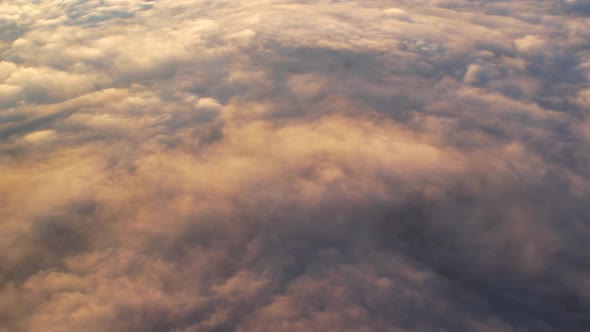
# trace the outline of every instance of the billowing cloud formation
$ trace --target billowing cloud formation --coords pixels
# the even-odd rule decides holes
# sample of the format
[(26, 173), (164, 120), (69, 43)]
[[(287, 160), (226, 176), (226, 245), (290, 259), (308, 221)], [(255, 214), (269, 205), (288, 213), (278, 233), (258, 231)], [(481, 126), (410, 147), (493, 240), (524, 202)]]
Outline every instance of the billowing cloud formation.
[(15, 1), (0, 3), (0, 235), (0, 331), (116, 331), (504, 331), (587, 331), (590, 327), (590, 111), (589, 1), (270, 1)]

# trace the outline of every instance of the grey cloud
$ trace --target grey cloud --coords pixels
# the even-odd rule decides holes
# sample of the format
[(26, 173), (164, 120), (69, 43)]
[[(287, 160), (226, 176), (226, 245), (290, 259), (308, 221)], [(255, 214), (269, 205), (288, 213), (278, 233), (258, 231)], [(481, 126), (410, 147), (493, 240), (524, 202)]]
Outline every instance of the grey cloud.
[(586, 15), (590, 14), (590, 2), (586, 0), (571, 0), (567, 1), (561, 1), (563, 2), (566, 9), (570, 14), (579, 15)]

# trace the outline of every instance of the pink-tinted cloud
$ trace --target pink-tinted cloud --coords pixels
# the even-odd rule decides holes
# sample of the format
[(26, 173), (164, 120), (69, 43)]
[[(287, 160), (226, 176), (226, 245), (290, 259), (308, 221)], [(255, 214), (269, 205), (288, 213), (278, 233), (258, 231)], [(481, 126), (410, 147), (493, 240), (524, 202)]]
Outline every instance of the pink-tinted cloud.
[(588, 262), (590, 178), (589, 58), (588, 8), (587, 1), (249, 1), (135, 1), (19, 1), (0, 4), (0, 236), (0, 332), (73, 331), (482, 331), (586, 331), (589, 325), (590, 297)]

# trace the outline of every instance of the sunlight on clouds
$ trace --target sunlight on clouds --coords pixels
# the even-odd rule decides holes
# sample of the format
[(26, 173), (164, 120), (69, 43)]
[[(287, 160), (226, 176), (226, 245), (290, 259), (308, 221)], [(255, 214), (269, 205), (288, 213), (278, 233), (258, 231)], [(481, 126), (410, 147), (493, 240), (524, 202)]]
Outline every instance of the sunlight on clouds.
[(0, 332), (134, 331), (496, 331), (583, 332), (590, 323), (590, 276), (586, 268), (590, 188), (589, 35), (588, 1), (311, 1), (271, 0), (249, 1), (36, 1), (0, 2), (0, 234), (4, 240), (0, 245)]

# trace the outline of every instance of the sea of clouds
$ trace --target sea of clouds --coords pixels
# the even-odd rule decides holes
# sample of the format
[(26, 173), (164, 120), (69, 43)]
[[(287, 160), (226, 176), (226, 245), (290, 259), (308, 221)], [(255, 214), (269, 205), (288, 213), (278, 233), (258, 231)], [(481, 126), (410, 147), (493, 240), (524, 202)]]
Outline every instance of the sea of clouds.
[(156, 332), (247, 331), (586, 332), (590, 325), (590, 1), (361, 0), (150, 0), (3, 0), (0, 5), (0, 332)]

